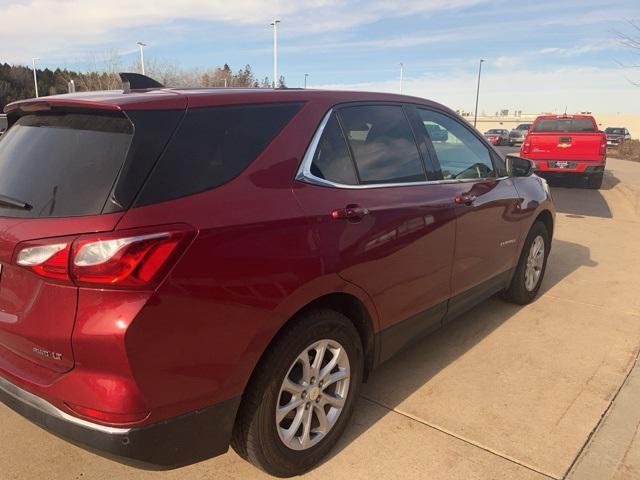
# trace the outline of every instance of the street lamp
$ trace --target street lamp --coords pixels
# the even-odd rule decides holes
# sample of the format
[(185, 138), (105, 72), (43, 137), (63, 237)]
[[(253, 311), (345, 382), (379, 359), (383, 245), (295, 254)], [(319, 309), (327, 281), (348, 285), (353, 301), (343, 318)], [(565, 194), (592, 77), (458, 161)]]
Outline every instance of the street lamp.
[(476, 103), (475, 106), (474, 123), (474, 127), (476, 127), (478, 108), (479, 93), (480, 85), (481, 72), (482, 68), (482, 64), (484, 61), (482, 58), (479, 63), (479, 69), (477, 85)]
[(307, 86), (307, 79), (310, 75), (307, 73), (305, 73), (304, 76), (304, 87), (306, 90)]
[(35, 92), (35, 96), (36, 98), (39, 97), (37, 80), (36, 67), (35, 62), (40, 59), (36, 57), (34, 57), (33, 59), (32, 57), (33, 73), (34, 82)]
[(404, 64), (402, 63), (400, 63), (400, 94), (404, 93), (403, 92), (403, 84), (404, 68)]
[(279, 79), (278, 76), (277, 53), (277, 25), (281, 21), (275, 18), (270, 25), (273, 26), (273, 88), (277, 88)]
[(140, 55), (141, 71), (142, 75), (145, 75), (145, 71), (144, 58), (143, 48), (147, 46), (148, 45), (142, 42), (136, 42), (139, 47)]

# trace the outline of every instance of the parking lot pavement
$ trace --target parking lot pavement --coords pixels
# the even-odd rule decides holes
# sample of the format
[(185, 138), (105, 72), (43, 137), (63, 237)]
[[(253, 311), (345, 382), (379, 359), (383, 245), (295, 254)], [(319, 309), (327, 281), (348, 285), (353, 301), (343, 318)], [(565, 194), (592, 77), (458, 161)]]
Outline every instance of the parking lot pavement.
[[(353, 423), (330, 458), (305, 478), (359, 478), (499, 479), (589, 478), (580, 474), (599, 464), (598, 479), (635, 479), (640, 468), (637, 409), (640, 399), (637, 376), (629, 375), (640, 349), (640, 241), (640, 164), (611, 160), (604, 187), (601, 191), (553, 187), (558, 213), (554, 243), (541, 296), (534, 304), (521, 308), (493, 298), (429, 337), (419, 341), (376, 371), (364, 389)], [(80, 450), (38, 429), (5, 408), (0, 406), (0, 479), (208, 479), (267, 478), (232, 453), (177, 471), (157, 473), (137, 471)], [(610, 453), (606, 461), (598, 462), (604, 451)]]

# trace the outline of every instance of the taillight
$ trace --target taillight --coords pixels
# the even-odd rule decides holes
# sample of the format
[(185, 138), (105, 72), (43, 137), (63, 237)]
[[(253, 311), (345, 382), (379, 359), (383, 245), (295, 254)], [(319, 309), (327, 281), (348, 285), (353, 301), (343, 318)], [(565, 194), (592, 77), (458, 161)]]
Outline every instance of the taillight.
[(601, 142), (599, 151), (599, 155), (603, 156), (604, 157), (606, 155), (607, 151), (607, 140), (606, 135), (603, 135), (601, 139)]
[(146, 229), (141, 229), (80, 236), (68, 242), (41, 243), (26, 246), (18, 251), (16, 263), (42, 276), (62, 280), (72, 280), (77, 286), (108, 286), (122, 288), (150, 288), (156, 285), (172, 266), (196, 234), (192, 228), (184, 226)]
[(530, 140), (526, 139), (523, 143), (521, 147), (521, 154), (528, 154), (530, 151), (531, 144)]
[(61, 280), (69, 280), (69, 273), (68, 268), (70, 248), (71, 242), (61, 242), (50, 244), (33, 244), (20, 250), (16, 262), (19, 265), (26, 268), (43, 277)]

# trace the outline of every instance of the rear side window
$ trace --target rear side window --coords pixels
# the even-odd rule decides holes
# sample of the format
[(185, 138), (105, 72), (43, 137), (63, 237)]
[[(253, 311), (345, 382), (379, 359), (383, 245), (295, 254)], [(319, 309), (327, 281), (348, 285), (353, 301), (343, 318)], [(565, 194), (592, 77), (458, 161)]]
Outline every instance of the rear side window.
[(418, 109), (422, 121), (428, 133), (442, 171), (443, 179), (447, 180), (495, 177), (496, 175), (488, 148), (465, 126), (456, 120), (446, 115), (428, 109)]
[(339, 114), (344, 132), (351, 148), (361, 184), (388, 183), (401, 183), (425, 181), (426, 175), (412, 131), (408, 121), (401, 106), (386, 105), (345, 107), (339, 110)]
[(238, 176), (269, 144), (299, 110), (302, 104), (298, 103), (282, 104), (246, 105), (195, 109), (189, 110), (163, 155), (158, 162), (142, 192), (137, 205), (145, 205), (173, 199), (205, 191), (220, 186)]
[(588, 118), (558, 118), (554, 119), (541, 119), (534, 123), (533, 132), (572, 132), (576, 133), (581, 132), (596, 132), (597, 129), (592, 120)]
[(30, 210), (9, 208), (0, 203), (0, 216), (19, 217), (59, 217), (100, 214), (126, 157), (133, 134), (133, 125), (122, 114), (82, 114), (78, 113), (56, 114), (49, 113), (22, 116), (0, 138), (0, 195), (31, 205)]
[(316, 177), (340, 184), (351, 185), (356, 185), (358, 182), (354, 166), (345, 139), (343, 135), (335, 113), (333, 113), (325, 127), (319, 143), (315, 153), (311, 167), (311, 173)]

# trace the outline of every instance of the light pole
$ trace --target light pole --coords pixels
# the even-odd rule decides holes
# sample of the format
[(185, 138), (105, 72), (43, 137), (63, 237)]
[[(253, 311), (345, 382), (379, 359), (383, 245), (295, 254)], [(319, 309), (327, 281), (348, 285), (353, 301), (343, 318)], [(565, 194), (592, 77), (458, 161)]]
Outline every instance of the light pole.
[(278, 76), (277, 53), (277, 25), (281, 21), (275, 18), (270, 25), (273, 26), (273, 88), (277, 88), (279, 79)]
[(37, 80), (36, 67), (35, 62), (40, 59), (35, 57), (33, 59), (32, 57), (33, 73), (34, 82), (35, 92), (35, 96), (36, 98), (39, 97)]
[(403, 84), (404, 68), (404, 64), (402, 63), (400, 63), (400, 94), (404, 93), (403, 92)]
[(306, 90), (307, 86), (307, 79), (310, 75), (307, 73), (305, 73), (304, 76), (304, 87)]
[(475, 106), (474, 121), (474, 127), (476, 127), (478, 108), (479, 93), (480, 85), (481, 72), (482, 68), (482, 64), (484, 61), (482, 58), (479, 63), (479, 69), (477, 85), (476, 102)]
[(145, 75), (145, 71), (144, 58), (143, 48), (147, 46), (145, 43), (141, 42), (136, 42), (139, 47), (140, 55), (141, 71), (142, 75)]

